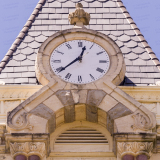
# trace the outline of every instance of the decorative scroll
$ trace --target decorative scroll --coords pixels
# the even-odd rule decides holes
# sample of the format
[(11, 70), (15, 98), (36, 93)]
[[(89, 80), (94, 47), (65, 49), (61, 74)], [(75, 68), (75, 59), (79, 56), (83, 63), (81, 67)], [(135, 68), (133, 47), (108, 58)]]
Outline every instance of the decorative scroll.
[(28, 118), (29, 114), (28, 114), (25, 112), (22, 114), (17, 118), (12, 121), (12, 119), (10, 122), (8, 118), (8, 121), (9, 125), (12, 129), (19, 130), (28, 129), (29, 130), (33, 130), (33, 126), (29, 123)]
[(138, 129), (146, 131), (149, 130), (151, 130), (153, 127), (151, 119), (146, 115), (142, 113), (138, 112), (136, 113), (135, 113), (131, 116), (134, 118), (135, 124), (131, 126), (134, 130)]
[(121, 156), (122, 157), (127, 154), (130, 154), (136, 156), (142, 154), (144, 154), (148, 156), (149, 157), (151, 156), (151, 152), (153, 148), (153, 142), (118, 142), (117, 145), (118, 152)]
[(43, 142), (30, 142), (20, 143), (14, 142), (16, 143), (10, 143), (10, 150), (11, 154), (13, 157), (18, 154), (21, 153), (21, 154), (23, 153), (27, 155), (30, 154), (41, 155), (39, 156), (44, 157), (46, 152), (45, 147), (45, 143)]

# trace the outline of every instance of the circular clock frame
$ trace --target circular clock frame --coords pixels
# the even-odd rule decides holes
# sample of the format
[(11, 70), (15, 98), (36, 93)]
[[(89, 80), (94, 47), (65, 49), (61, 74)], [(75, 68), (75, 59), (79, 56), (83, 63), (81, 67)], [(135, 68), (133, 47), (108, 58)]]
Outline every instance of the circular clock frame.
[[(50, 58), (52, 54), (52, 53), (55, 49), (56, 48), (63, 43), (74, 40), (85, 40), (96, 43), (97, 44), (103, 48), (108, 54), (110, 61), (110, 66), (106, 74), (101, 78), (91, 83), (96, 83), (99, 81), (103, 83), (103, 81), (108, 81), (118, 85), (123, 81), (125, 73), (125, 65), (122, 53), (120, 49), (117, 45), (112, 39), (105, 35), (99, 32), (93, 30), (87, 29), (81, 29), (77, 28), (79, 29), (73, 29), (65, 30), (58, 32), (55, 34), (51, 36), (44, 42), (42, 44), (38, 52), (36, 62), (36, 75), (38, 80), (42, 85), (46, 85), (50, 82), (55, 81), (59, 82), (62, 81), (66, 83), (70, 83), (63, 80), (56, 75), (53, 71), (50, 65)], [(85, 85), (90, 84), (88, 83), (86, 84), (79, 84), (81, 85)]]
[(84, 84), (91, 83), (103, 77), (107, 72), (110, 66), (110, 61), (109, 57), (107, 53), (102, 47), (95, 43), (90, 41), (84, 40), (74, 40), (66, 42), (65, 42), (60, 45), (54, 50), (53, 51), (50, 57), (50, 65), (54, 73), (58, 76), (63, 80), (70, 83), (75, 84)]

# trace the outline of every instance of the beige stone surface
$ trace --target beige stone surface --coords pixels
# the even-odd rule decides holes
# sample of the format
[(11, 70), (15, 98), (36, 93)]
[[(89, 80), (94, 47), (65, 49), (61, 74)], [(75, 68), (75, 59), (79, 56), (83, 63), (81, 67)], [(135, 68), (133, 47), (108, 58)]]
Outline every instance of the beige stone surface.
[(1, 154), (0, 156), (0, 160), (5, 160), (3, 159), (9, 160), (13, 160), (13, 157), (11, 155), (7, 154)]
[(104, 126), (105, 128), (107, 125), (107, 113), (100, 109), (98, 109), (98, 122), (99, 124)]
[(33, 115), (32, 114), (29, 118), (29, 121), (32, 126), (33, 126), (33, 130), (29, 132), (34, 133), (46, 133), (46, 128), (48, 120), (45, 119), (41, 117)]
[(107, 112), (117, 104), (118, 104), (118, 101), (117, 101), (112, 97), (110, 95), (106, 95), (98, 107)]
[[(48, 157), (47, 160), (117, 160), (114, 156), (113, 158), (113, 153), (109, 153), (107, 154), (108, 153), (102, 155), (104, 156), (101, 157), (97, 156), (94, 154), (93, 154), (88, 157), (87, 156), (89, 155), (84, 156), (86, 155), (84, 153), (82, 156), (77, 154), (77, 157), (73, 156), (75, 157), (71, 157), (67, 154), (66, 153), (66, 157)], [(95, 153), (99, 155), (101, 154), (99, 153)], [(108, 155), (108, 157), (105, 156)], [(109, 157), (110, 154), (111, 157)]]
[(59, 110), (55, 113), (56, 115), (56, 127), (63, 123), (64, 123), (64, 108), (63, 108)]
[(112, 92), (110, 95), (116, 99), (118, 101), (123, 104), (129, 109), (134, 112), (137, 108), (136, 106), (123, 97), (117, 93), (116, 92)]
[(150, 111), (156, 114), (157, 114), (157, 108), (158, 110), (157, 103), (143, 103), (141, 104), (145, 106), (143, 107), (145, 107)]
[(69, 144), (71, 145), (67, 144), (61, 144), (63, 145), (59, 144), (60, 145), (56, 144), (54, 146), (54, 152), (105, 152), (109, 151), (109, 144), (85, 144), (87, 145), (83, 144)]
[(33, 100), (28, 104), (24, 107), (26, 111), (27, 110), (28, 112), (33, 109), (38, 105), (44, 101), (49, 97), (52, 95), (53, 95), (54, 92), (52, 90), (48, 89), (47, 91), (43, 93), (39, 96)]
[(112, 86), (108, 85), (108, 83), (105, 84), (105, 78), (101, 78), (100, 80), (96, 81), (95, 80), (95, 84), (99, 90), (100, 89), (101, 89), (107, 93), (110, 94), (113, 90), (116, 86), (114, 84), (114, 88), (113, 87), (113, 83)]
[(86, 105), (75, 105), (75, 120), (77, 121), (86, 120)]
[(48, 99), (43, 102), (43, 104), (44, 104), (54, 111), (55, 112), (64, 107), (60, 100), (58, 99), (56, 95), (54, 95), (48, 98)]
[(85, 105), (87, 96), (87, 90), (71, 90), (71, 91), (75, 104), (78, 103), (84, 103)]
[(156, 153), (158, 154), (153, 154), (150, 159), (151, 160), (159, 160), (160, 154), (160, 153)]
[(134, 125), (134, 120), (131, 115), (127, 115), (129, 116), (121, 117), (122, 118), (115, 119), (115, 122), (116, 130), (113, 132), (117, 133), (132, 132), (134, 132), (133, 128), (130, 126)]

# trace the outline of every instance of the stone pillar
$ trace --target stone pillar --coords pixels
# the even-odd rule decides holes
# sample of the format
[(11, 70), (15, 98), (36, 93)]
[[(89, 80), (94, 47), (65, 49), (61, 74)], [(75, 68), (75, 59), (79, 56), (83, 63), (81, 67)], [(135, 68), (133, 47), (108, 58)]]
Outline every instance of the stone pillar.
[(145, 155), (138, 155), (136, 158), (136, 160), (148, 160), (148, 157)]
[(40, 160), (40, 157), (36, 155), (31, 155), (33, 156), (30, 156), (28, 160)]
[(23, 155), (19, 155), (15, 157), (15, 160), (27, 160), (27, 158)]
[(122, 160), (134, 160), (134, 156), (130, 155), (127, 155), (123, 156)]

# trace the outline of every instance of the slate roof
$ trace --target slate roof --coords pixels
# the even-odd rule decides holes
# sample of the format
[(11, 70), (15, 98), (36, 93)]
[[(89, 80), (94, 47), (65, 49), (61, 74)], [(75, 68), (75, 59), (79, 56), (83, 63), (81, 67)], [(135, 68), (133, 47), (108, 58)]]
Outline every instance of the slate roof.
[(22, 84), (38, 84), (35, 73), (35, 64), (36, 54), (39, 48), (43, 41), (56, 32), (60, 30), (68, 29), (74, 27), (69, 24), (68, 17), (68, 13), (75, 11), (75, 5), (77, 2), (81, 2), (86, 12), (90, 13), (91, 17), (90, 25), (87, 28), (96, 30), (103, 33), (107, 35), (115, 41), (121, 49), (123, 53), (125, 59), (126, 67), (126, 76), (124, 81), (122, 85), (127, 86), (146, 86), (150, 84), (153, 84), (160, 80), (160, 73), (159, 69), (160, 63), (141, 33), (124, 6), (121, 0), (54, 0), (40, 0), (24, 27), (11, 47), (0, 64), (0, 81), (3, 81), (7, 84), (15, 85)]

